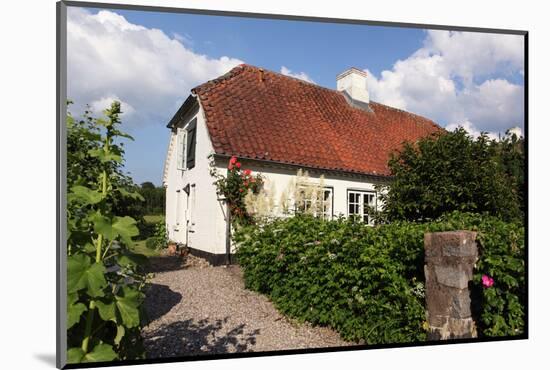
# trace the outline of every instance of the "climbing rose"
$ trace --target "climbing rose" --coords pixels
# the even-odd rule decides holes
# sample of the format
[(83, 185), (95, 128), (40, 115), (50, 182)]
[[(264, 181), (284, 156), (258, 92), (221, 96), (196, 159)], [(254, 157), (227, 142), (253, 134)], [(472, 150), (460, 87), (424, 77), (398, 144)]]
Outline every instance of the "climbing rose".
[(233, 156), (232, 156), (229, 162), (232, 166), (233, 165), (237, 162), (237, 157)]
[(244, 175), (247, 176), (249, 176), (251, 174), (251, 170), (249, 169), (245, 169), (244, 171)]
[(482, 275), (482, 282), (483, 286), (487, 288), (493, 286), (495, 280), (487, 275)]
[(239, 162), (235, 163), (235, 166), (238, 168), (242, 167), (241, 166), (241, 164), (242, 163)]
[(233, 168), (233, 164), (230, 163), (228, 167), (229, 170), (232, 170)]

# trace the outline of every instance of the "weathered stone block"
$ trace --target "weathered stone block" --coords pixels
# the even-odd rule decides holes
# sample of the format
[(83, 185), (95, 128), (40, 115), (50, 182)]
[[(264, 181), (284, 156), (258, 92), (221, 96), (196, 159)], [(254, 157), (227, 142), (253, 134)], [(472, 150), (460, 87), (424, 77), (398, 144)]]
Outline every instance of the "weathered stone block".
[(426, 302), (431, 339), (468, 338), (476, 335), (475, 324), (471, 316), (471, 300), (468, 285), (472, 279), (474, 266), (477, 256), (476, 232), (466, 231), (455, 231), (453, 232), (429, 233), (425, 234), (425, 256)]

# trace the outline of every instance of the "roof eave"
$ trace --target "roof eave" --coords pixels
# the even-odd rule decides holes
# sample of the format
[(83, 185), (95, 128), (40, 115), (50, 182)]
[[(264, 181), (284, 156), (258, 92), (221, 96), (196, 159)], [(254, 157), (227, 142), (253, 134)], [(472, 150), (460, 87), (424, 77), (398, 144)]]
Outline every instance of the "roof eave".
[(181, 118), (187, 111), (193, 107), (198, 100), (198, 99), (196, 95), (197, 94), (191, 93), (184, 102), (169, 122), (166, 127), (168, 128), (172, 128), (178, 123)]
[[(298, 164), (265, 159), (254, 158), (238, 155), (239, 159), (261, 164), (268, 164), (272, 166), (307, 170), (312, 171), (322, 172), (342, 175), (356, 177), (360, 177), (374, 179), (381, 181), (389, 181), (394, 177), (390, 175), (375, 174), (363, 172), (338, 169), (333, 169), (308, 165)], [(228, 159), (232, 157), (232, 155), (216, 153), (214, 155), (214, 159)]]

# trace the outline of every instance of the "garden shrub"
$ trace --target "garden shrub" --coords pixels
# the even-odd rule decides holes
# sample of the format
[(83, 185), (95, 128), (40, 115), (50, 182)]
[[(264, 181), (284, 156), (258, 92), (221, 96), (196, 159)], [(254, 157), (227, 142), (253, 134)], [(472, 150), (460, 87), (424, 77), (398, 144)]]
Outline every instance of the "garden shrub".
[[(475, 283), (482, 296), (479, 329), (480, 335), (491, 336), (519, 334), (523, 331), (524, 302), (523, 227), (519, 224), (504, 223), (493, 217), (454, 213), (430, 223), (397, 222), (392, 224), (370, 227), (351, 219), (340, 219), (329, 221), (305, 215), (276, 220), (260, 226), (239, 227), (234, 236), (236, 242), (238, 259), (244, 271), (245, 284), (248, 288), (268, 295), (281, 312), (291, 317), (318, 325), (329, 326), (339, 331), (344, 339), (372, 344), (413, 342), (426, 339), (426, 324), (424, 290), (424, 253), (423, 236), (425, 232), (465, 229), (478, 231), (482, 255), (477, 265)], [(494, 286), (481, 290), (481, 274), (490, 275), (495, 281)]]

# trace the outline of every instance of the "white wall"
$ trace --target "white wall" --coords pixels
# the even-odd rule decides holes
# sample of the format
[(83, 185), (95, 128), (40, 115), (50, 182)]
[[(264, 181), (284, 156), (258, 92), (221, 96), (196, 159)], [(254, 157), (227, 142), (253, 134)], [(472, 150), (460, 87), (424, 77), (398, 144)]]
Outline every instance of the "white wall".
[[(333, 213), (334, 217), (338, 217), (339, 215), (348, 216), (347, 197), (347, 191), (352, 190), (375, 191), (375, 185), (383, 183), (379, 180), (358, 176), (351, 176), (330, 174), (321, 170), (308, 170), (309, 177), (312, 182), (318, 182), (322, 174), (324, 177), (324, 187), (329, 187), (333, 188)], [(282, 168), (283, 166), (265, 165), (243, 161), (243, 168), (250, 168), (254, 173), (261, 173), (266, 180), (266, 186), (269, 190), (271, 184), (275, 184), (275, 192), (274, 196), (275, 204), (278, 205), (283, 191), (287, 188), (289, 183), (296, 175), (298, 169)], [(378, 200), (378, 209), (382, 205)]]
[[(168, 159), (168, 170), (166, 186), (166, 220), (168, 233), (170, 239), (179, 243), (186, 243), (190, 247), (217, 254), (225, 253), (225, 208), (217, 199), (216, 190), (209, 172), (209, 163), (208, 156), (213, 150), (207, 130), (202, 108), (197, 107), (188, 113), (177, 126), (182, 128), (196, 116), (197, 120), (195, 167), (189, 170), (179, 170), (177, 164), (177, 143)], [(195, 201), (185, 193), (184, 188), (189, 183), (191, 195), (193, 183), (195, 186)], [(179, 213), (177, 209), (177, 199), (178, 189), (180, 194)], [(173, 129), (171, 139), (176, 141), (176, 130)], [(176, 218), (176, 214), (180, 215), (179, 226)]]

